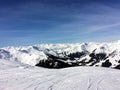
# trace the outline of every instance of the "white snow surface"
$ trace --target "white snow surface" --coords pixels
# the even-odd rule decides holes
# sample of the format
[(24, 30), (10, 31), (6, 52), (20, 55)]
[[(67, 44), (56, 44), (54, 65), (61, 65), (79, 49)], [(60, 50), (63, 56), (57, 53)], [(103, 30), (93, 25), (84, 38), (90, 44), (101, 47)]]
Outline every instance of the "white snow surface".
[(60, 69), (49, 69), (37, 67), (26, 65), (21, 64), (16, 62), (14, 62), (7, 60), (0, 60), (0, 90), (120, 90), (120, 71), (116, 69), (105, 68), (99, 67), (82, 67), (84, 66), (75, 67)]

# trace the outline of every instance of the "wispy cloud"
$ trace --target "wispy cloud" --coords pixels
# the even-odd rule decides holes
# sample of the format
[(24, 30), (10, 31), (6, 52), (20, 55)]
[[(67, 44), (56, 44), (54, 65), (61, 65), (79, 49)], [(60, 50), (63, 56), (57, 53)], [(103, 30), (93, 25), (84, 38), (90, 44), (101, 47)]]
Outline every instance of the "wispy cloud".
[(108, 28), (112, 28), (120, 26), (120, 23), (115, 23), (113, 24), (101, 25), (92, 26), (90, 29), (90, 32), (93, 32), (103, 30), (104, 31), (110, 29)]

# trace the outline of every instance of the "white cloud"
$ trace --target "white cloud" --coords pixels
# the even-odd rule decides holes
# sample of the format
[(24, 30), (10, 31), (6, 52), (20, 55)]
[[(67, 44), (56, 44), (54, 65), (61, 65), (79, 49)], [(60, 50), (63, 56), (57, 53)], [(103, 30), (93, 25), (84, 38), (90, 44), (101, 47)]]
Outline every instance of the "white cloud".
[(110, 28), (111, 28), (115, 27), (120, 26), (120, 23), (113, 23), (115, 24), (110, 24), (104, 25), (100, 26), (102, 25), (97, 25), (90, 28), (90, 32), (93, 32), (103, 30)]

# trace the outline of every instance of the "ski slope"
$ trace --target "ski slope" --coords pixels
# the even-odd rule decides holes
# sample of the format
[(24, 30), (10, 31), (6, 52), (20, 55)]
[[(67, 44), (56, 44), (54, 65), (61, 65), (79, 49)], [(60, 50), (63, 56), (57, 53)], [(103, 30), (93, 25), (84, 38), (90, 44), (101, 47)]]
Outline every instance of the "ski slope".
[(38, 67), (21, 64), (17, 62), (13, 62), (8, 60), (2, 60), (1, 58), (0, 63), (0, 90), (120, 90), (120, 71), (116, 69), (105, 68), (99, 67), (86, 67), (81, 66), (68, 68), (60, 69), (49, 69)]

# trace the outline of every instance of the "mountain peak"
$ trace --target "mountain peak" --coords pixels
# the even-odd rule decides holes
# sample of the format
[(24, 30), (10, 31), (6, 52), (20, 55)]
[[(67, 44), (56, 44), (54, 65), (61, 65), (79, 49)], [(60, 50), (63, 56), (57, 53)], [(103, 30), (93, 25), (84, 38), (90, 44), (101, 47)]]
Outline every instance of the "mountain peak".
[(25, 64), (34, 65), (45, 67), (55, 68), (59, 68), (73, 66), (100, 66), (116, 68), (116, 67), (119, 68), (120, 62), (119, 64), (120, 56), (120, 40), (116, 41), (118, 42), (108, 43), (97, 43), (93, 42), (87, 43), (67, 44), (45, 44), (30, 46), (12, 47), (8, 47), (0, 49), (0, 59), (10, 60), (14, 61), (18, 61)]

